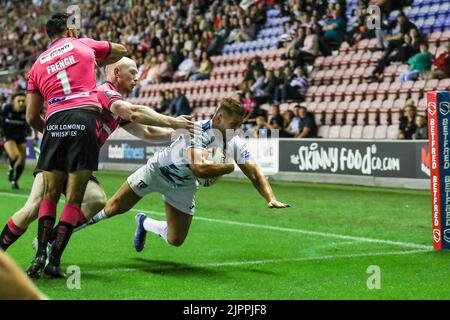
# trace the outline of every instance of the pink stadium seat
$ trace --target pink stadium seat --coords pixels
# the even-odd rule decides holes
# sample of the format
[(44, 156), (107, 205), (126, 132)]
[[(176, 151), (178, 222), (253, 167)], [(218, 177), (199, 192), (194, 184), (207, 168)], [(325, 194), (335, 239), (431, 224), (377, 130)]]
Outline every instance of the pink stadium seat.
[(440, 39), (442, 35), (442, 32), (434, 32), (428, 35), (428, 42), (431, 43), (437, 43)]
[(338, 102), (334, 101), (332, 101), (330, 102), (325, 103), (321, 104), (326, 108), (322, 109), (323, 110), (325, 111), (324, 116), (324, 124), (329, 125), (331, 125), (333, 122), (335, 114), (335, 112), (338, 106)]
[(437, 86), (437, 90), (448, 91), (450, 90), (450, 79), (446, 78), (448, 79), (444, 79), (440, 80)]
[(360, 84), (359, 84), (356, 89), (354, 95), (355, 93), (355, 100), (359, 101), (363, 100), (364, 97), (366, 93), (368, 88), (368, 84), (364, 82)]
[(352, 127), (350, 138), (353, 139), (361, 139), (363, 134), (363, 126), (361, 125), (356, 125)]
[(345, 92), (346, 92), (347, 84), (341, 84), (339, 85), (338, 85), (335, 92), (334, 99), (336, 101), (341, 101)]
[(339, 132), (339, 138), (346, 139), (350, 139), (352, 128), (352, 126), (350, 125), (345, 125), (343, 126), (342, 126)]
[(342, 125), (345, 117), (345, 113), (348, 107), (349, 103), (348, 101), (342, 101), (338, 103), (338, 106), (335, 113), (335, 124), (338, 125)]
[(323, 112), (319, 110), (316, 110), (314, 113), (314, 118), (317, 126), (318, 125), (322, 125), (323, 123)]
[(309, 102), (306, 104), (307, 106), (308, 111), (314, 112), (316, 109), (317, 111), (318, 103), (316, 102)]
[(386, 139), (387, 135), (387, 125), (380, 125), (375, 128), (374, 139)]
[(325, 125), (323, 125), (318, 128), (318, 136), (320, 137), (327, 138), (328, 136), (329, 131), (330, 127), (331, 126)]
[(413, 86), (410, 90), (411, 98), (416, 100), (420, 99), (419, 98), (422, 94), (425, 87), (426, 81), (424, 80), (419, 80), (414, 82)]
[(335, 126), (330, 126), (329, 130), (328, 135), (327, 137), (331, 139), (338, 139), (340, 134), (341, 126), (339, 125), (333, 125)]
[[(369, 111), (371, 107), (371, 101), (367, 100), (362, 100), (364, 101), (361, 101), (358, 109), (356, 115), (356, 124), (359, 125), (364, 125), (368, 119)], [(377, 114), (377, 110), (375, 110), (375, 115)]]
[(391, 125), (387, 127), (387, 131), (386, 136), (387, 139), (397, 139), (398, 133), (398, 125)]
[(405, 99), (409, 97), (410, 95), (410, 93), (415, 83), (415, 81), (408, 81), (401, 84), (399, 91), (399, 98), (405, 98)]
[(392, 108), (390, 111), (391, 120), (391, 124), (394, 125), (394, 124), (397, 125), (400, 123), (400, 119), (403, 114), (402, 108)]
[(362, 51), (355, 52), (350, 61), (350, 65), (353, 66), (358, 67), (360, 65), (362, 57), (364, 52), (363, 51)]
[(352, 77), (355, 72), (356, 68), (355, 68), (351, 66), (347, 68), (346, 69), (342, 78), (342, 83), (347, 83), (347, 84), (351, 82)]
[(336, 92), (337, 86), (334, 84), (330, 84), (326, 89), (324, 93), (324, 101), (329, 101), (333, 100), (333, 98)]
[(327, 87), (328, 86), (322, 85), (318, 87), (314, 95), (314, 101), (319, 101), (319, 102), (323, 100), (323, 96), (325, 91), (326, 91)]
[(315, 93), (317, 90), (318, 86), (313, 85), (309, 87), (306, 93), (305, 101), (309, 102), (314, 100)]
[(332, 77), (333, 82), (339, 82), (337, 83), (341, 82), (345, 72), (345, 68), (340, 68), (336, 70), (335, 71)]
[(389, 82), (396, 81), (394, 80), (395, 78), (398, 67), (397, 65), (390, 65), (386, 67), (383, 73), (384, 79), (384, 81)]
[(401, 85), (402, 84), (398, 81), (394, 82), (390, 85), (390, 86), (387, 93), (387, 98), (389, 99), (393, 99), (397, 98)]
[(363, 139), (374, 139), (376, 126), (374, 125), (366, 125), (365, 127), (364, 125), (362, 136)]
[(373, 82), (368, 85), (368, 86), (365, 93), (365, 99), (368, 100), (373, 100), (375, 97), (376, 96), (379, 85), (379, 82)]
[(348, 85), (345, 92), (344, 93), (344, 101), (350, 101), (354, 98), (353, 97), (358, 85), (356, 83), (352, 83)]
[(345, 120), (345, 124), (348, 125), (353, 125), (355, 122), (356, 115), (358, 110), (359, 110), (360, 105), (360, 101), (357, 101), (355, 100), (350, 102), (347, 108)]
[(388, 82), (381, 82), (383, 83), (379, 83), (378, 89), (376, 95), (376, 99), (384, 99), (389, 89), (391, 84)]
[(314, 64), (314, 68), (320, 70), (322, 69), (325, 58), (326, 57), (320, 56), (316, 58)]

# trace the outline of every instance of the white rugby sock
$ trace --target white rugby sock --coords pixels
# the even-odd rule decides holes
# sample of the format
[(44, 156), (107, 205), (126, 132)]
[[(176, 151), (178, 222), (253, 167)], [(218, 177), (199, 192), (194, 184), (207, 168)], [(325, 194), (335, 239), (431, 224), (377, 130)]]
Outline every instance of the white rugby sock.
[(74, 229), (74, 232), (76, 232), (83, 229), (88, 226), (96, 223), (106, 218), (108, 218), (108, 215), (107, 217), (103, 208), (102, 210), (95, 215), (89, 220), (83, 224), (79, 226)]
[(160, 221), (152, 219), (148, 217), (144, 220), (143, 225), (145, 230), (149, 232), (151, 232), (157, 235), (161, 238), (165, 240), (167, 243), (167, 222), (165, 221)]

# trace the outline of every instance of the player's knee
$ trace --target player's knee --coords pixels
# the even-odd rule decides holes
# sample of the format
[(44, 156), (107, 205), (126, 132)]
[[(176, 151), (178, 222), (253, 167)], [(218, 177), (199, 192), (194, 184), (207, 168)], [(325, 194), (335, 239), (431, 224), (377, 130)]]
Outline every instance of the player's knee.
[(169, 237), (167, 240), (168, 243), (173, 246), (178, 247), (179, 247), (184, 243), (185, 237), (182, 237), (177, 236), (173, 237)]

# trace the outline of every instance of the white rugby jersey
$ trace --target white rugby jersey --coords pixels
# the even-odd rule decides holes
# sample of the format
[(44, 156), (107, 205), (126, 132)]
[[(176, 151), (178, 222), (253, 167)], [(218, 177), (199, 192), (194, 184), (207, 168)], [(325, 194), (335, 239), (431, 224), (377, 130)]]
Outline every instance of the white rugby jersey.
[[(182, 187), (191, 187), (197, 185), (197, 179), (191, 172), (187, 158), (186, 152), (188, 147), (205, 149), (211, 152), (216, 148), (223, 149), (223, 138), (217, 136), (217, 132), (212, 129), (212, 120), (205, 120), (197, 122), (201, 127), (202, 134), (192, 139), (187, 135), (181, 136), (169, 146), (157, 152), (148, 160), (147, 165), (158, 173), (173, 187), (179, 188)], [(243, 163), (251, 158), (246, 142), (240, 136), (236, 135), (228, 141), (225, 150), (229, 158), (233, 158), (238, 163)]]

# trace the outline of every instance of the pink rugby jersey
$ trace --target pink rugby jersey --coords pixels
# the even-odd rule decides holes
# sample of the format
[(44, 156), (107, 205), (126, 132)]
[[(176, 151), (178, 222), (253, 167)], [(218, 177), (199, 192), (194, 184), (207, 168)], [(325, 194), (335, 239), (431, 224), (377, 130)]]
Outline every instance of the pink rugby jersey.
[(110, 135), (116, 130), (119, 125), (124, 125), (129, 122), (122, 119), (110, 111), (110, 107), (112, 103), (118, 100), (122, 100), (123, 98), (121, 94), (117, 90), (111, 82), (106, 82), (97, 87), (96, 91), (97, 95), (97, 98), (101, 105), (102, 109), (101, 115), (102, 127), (100, 140), (102, 146)]
[(111, 44), (106, 41), (97, 41), (87, 38), (82, 38), (64, 37), (52, 43), (49, 48), (40, 55), (33, 65), (29, 73), (28, 86), (27, 90), (30, 92), (40, 92), (44, 98), (47, 110), (45, 117), (46, 120), (54, 113), (59, 111), (87, 106), (94, 106), (101, 108), (94, 91), (96, 86), (95, 61), (105, 59), (109, 54), (111, 50)]

